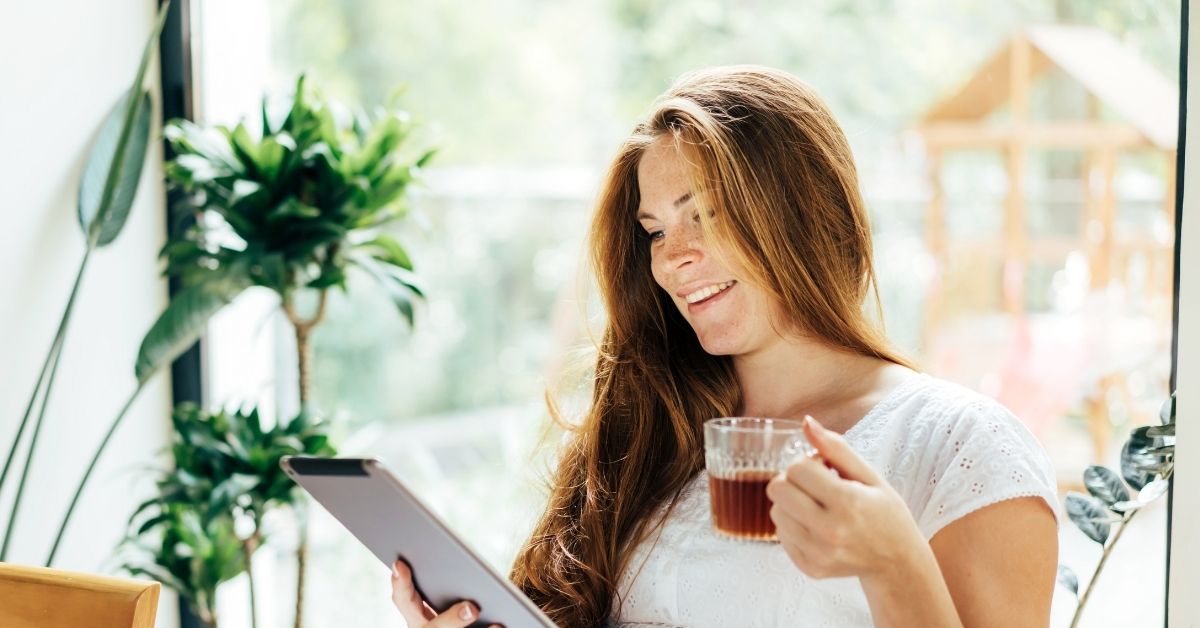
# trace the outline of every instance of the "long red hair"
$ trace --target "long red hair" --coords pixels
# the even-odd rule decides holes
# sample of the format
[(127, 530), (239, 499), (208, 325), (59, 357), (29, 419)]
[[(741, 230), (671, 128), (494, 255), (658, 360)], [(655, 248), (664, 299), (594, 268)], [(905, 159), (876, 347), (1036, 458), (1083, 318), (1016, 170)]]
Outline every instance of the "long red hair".
[(776, 301), (784, 326), (850, 352), (908, 365), (890, 346), (879, 327), (862, 308), (874, 284), (871, 233), (848, 141), (827, 106), (811, 88), (786, 72), (755, 66), (733, 66), (694, 72), (679, 78), (622, 145), (605, 176), (592, 220), (589, 247), (608, 322), (599, 343), (590, 408), (558, 461), (547, 508), (513, 565), (511, 579), (558, 624), (565, 626), (603, 626), (615, 609), (616, 586), (632, 552), (654, 523), (651, 516), (703, 468), (702, 422), (735, 413), (741, 399), (730, 357), (706, 354), (687, 322), (651, 275), (649, 243), (634, 216), (639, 206), (638, 164), (645, 149), (658, 138), (669, 137), (690, 163), (690, 179), (705, 229), (753, 283), (765, 289)]

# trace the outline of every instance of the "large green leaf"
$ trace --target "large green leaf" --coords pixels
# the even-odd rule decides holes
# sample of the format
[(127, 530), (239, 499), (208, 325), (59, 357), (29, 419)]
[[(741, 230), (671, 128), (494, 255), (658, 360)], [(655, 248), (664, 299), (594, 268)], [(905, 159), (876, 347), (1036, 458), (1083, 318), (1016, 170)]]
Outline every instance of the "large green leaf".
[[(145, 159), (149, 136), (152, 111), (149, 92), (142, 92), (137, 102), (132, 128), (125, 128), (124, 123), (129, 109), (128, 94), (123, 96), (107, 117), (91, 149), (79, 187), (77, 209), (80, 225), (85, 235), (95, 239), (96, 246), (103, 246), (113, 241), (123, 228), (133, 204)], [(121, 159), (117, 160), (117, 148), (122, 148)]]
[(207, 322), (214, 314), (228, 304), (249, 285), (244, 279), (227, 278), (194, 285), (185, 289), (176, 295), (146, 335), (139, 349), (135, 367), (135, 375), (140, 383), (144, 381), (164, 366), (172, 362), (197, 340), (204, 330)]
[(78, 217), (89, 246), (103, 246), (113, 241), (121, 231), (130, 211), (144, 162), (149, 133), (151, 108), (149, 94), (143, 87), (150, 59), (157, 45), (169, 8), (170, 2), (164, 2), (160, 9), (155, 28), (147, 39), (133, 83), (105, 124), (92, 149), (79, 190)]

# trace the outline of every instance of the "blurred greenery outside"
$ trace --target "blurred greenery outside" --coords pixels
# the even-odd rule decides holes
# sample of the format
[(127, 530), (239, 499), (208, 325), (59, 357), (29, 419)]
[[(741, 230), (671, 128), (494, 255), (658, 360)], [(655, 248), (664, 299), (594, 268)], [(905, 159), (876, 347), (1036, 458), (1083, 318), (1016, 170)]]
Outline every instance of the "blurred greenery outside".
[[(998, 3), (879, 0), (823, 0), (805, 3), (592, 1), (536, 4), (514, 0), (484, 3), (289, 0), (273, 3), (273, 88), (284, 89), (296, 72), (307, 71), (330, 95), (371, 106), (407, 86), (401, 100), (442, 148), (430, 172), (445, 185), (430, 188), (412, 204), (427, 223), (402, 232), (431, 294), (413, 335), (366, 289), (360, 301), (340, 302), (317, 336), (318, 399), (325, 410), (343, 410), (352, 422), (392, 421), (496, 404), (521, 403), (540, 397), (554, 302), (575, 275), (592, 195), (606, 162), (623, 136), (676, 76), (690, 69), (728, 63), (760, 63), (786, 69), (814, 85), (831, 104), (851, 139), (875, 226), (889, 333), (901, 347), (919, 356), (920, 300), (904, 270), (890, 277), (886, 255), (920, 247), (924, 212), (923, 165), (900, 135), (936, 98), (948, 94), (1022, 25), (1059, 22), (1101, 26), (1140, 52), (1169, 77), (1177, 75), (1178, 0), (1122, 3), (1022, 1)], [(945, 178), (950, 236), (997, 231), (1005, 192), (1000, 154), (964, 151), (947, 158)], [(1087, 107), (1080, 87), (1054, 75), (1035, 90), (1033, 110), (1068, 117)], [(1052, 202), (1030, 202), (1032, 232), (1078, 232), (1078, 212), (1053, 212)], [(480, 171), (501, 172), (487, 180), (535, 191), (524, 197), (475, 188), (475, 194), (457, 194), (454, 173), (477, 177)], [(1033, 151), (1030, 171), (1071, 171), (1081, 154), (1076, 151)], [(1031, 306), (1045, 308), (1049, 277), (1031, 276)], [(572, 190), (547, 180), (565, 171), (594, 174)], [(1162, 160), (1126, 158), (1130, 165), (1162, 178)], [(1132, 204), (1121, 215), (1138, 214)]]
[[(427, 173), (427, 185), (412, 198), (413, 219), (398, 230), (429, 295), (410, 331), (383, 296), (368, 288), (332, 298), (328, 321), (315, 333), (315, 400), (324, 413), (338, 416), (348, 430), (395, 425), (371, 443), (459, 530), (502, 572), (539, 511), (536, 487), (553, 447), (528, 454), (541, 439), (546, 416), (541, 397), (564, 362), (563, 332), (574, 356), (588, 336), (561, 321), (581, 318), (583, 242), (593, 195), (611, 153), (656, 97), (683, 71), (713, 65), (753, 62), (785, 69), (815, 86), (831, 105), (851, 140), (875, 230), (880, 287), (889, 335), (901, 348), (920, 359), (925, 276), (910, 261), (925, 256), (924, 215), (928, 191), (924, 155), (908, 130), (933, 102), (949, 94), (1024, 25), (1057, 23), (1099, 26), (1142, 55), (1172, 81), (1178, 76), (1179, 0), (1098, 3), (1093, 0), (808, 0), (804, 2), (596, 0), (556, 3), (504, 0), (486, 2), (350, 0), (280, 0), (270, 3), (271, 78), (264, 91), (285, 92), (301, 71), (331, 96), (368, 106), (386, 101), (403, 85), (399, 103), (428, 125), (422, 138), (442, 147)], [(1005, 191), (1003, 156), (997, 152), (964, 151), (948, 154), (942, 170), (950, 240), (1000, 231)], [(1031, 151), (1027, 226), (1032, 235), (1070, 235), (1082, 230), (1076, 177), (1081, 151)], [(1117, 188), (1124, 197), (1118, 219), (1125, 229), (1152, 233), (1159, 225), (1166, 164), (1157, 155), (1122, 154)], [(1035, 116), (1081, 117), (1088, 104), (1082, 89), (1053, 72), (1032, 93)], [(1068, 262), (1030, 267), (1026, 298), (1032, 313), (1056, 308), (1055, 281)], [(331, 533), (323, 555), (317, 530), (314, 548), (328, 578), (374, 583), (338, 557), (350, 547)], [(973, 286), (951, 284), (962, 313), (996, 311), (1002, 307)], [(319, 610), (321, 622), (360, 620), (352, 611), (359, 591), (339, 607)], [(970, 260), (964, 277), (999, 277), (1001, 268)], [(494, 422), (512, 426), (498, 438)]]

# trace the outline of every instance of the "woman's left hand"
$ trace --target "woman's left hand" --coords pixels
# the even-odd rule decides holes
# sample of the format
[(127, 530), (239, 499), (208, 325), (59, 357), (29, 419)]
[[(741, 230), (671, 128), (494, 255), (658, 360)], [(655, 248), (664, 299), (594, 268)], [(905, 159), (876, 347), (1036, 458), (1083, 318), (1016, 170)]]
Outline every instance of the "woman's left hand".
[(811, 578), (849, 577), (881, 577), (902, 568), (915, 552), (928, 551), (928, 546), (900, 495), (836, 433), (825, 429), (808, 416), (805, 431), (817, 454), (794, 463), (768, 483), (767, 494), (773, 503), (770, 513), (781, 545), (796, 566)]

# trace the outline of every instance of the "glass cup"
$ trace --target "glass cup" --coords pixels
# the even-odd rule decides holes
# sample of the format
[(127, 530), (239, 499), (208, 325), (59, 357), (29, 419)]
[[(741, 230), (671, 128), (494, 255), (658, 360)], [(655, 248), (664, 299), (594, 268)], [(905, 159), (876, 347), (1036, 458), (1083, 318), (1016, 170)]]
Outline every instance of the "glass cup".
[(804, 434), (802, 421), (787, 419), (728, 417), (706, 421), (704, 428), (706, 470), (709, 475), (710, 502), (715, 529), (721, 534), (742, 540), (777, 541), (775, 526), (768, 515), (772, 504), (765, 493), (767, 482), (799, 457), (815, 453)]

